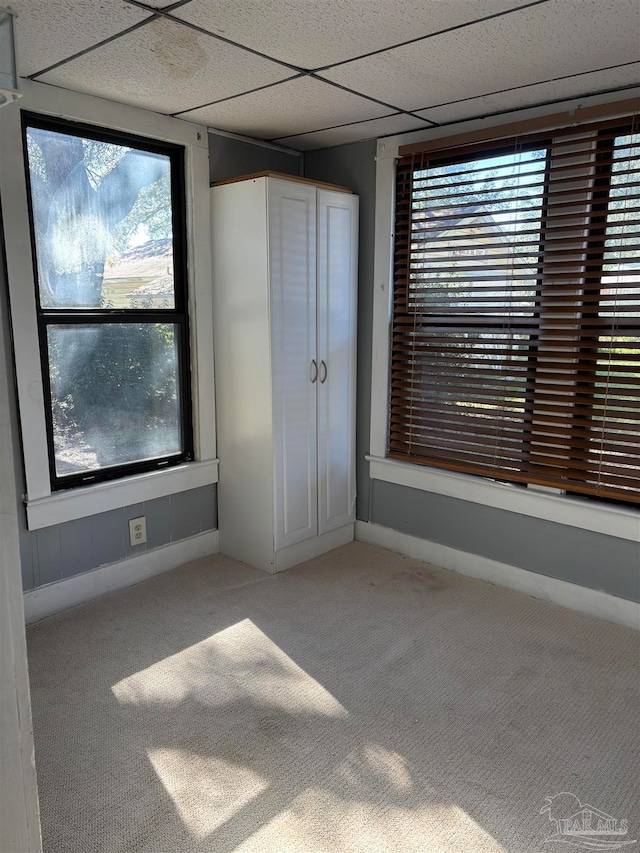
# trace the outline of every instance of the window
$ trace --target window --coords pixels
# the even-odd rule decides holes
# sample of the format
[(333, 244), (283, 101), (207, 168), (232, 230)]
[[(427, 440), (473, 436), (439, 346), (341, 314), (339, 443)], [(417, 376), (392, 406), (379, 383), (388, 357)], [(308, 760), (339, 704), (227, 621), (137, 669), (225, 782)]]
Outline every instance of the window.
[(406, 154), (397, 164), (392, 336), (390, 362), (388, 457), (513, 483), (534, 484), (574, 494), (640, 503), (640, 130), (631, 118), (522, 137), (509, 141), (441, 151)]
[(36, 279), (38, 327), (45, 396), (45, 413), (52, 489), (63, 489), (181, 463), (192, 458), (192, 449), (185, 232), (184, 147), (25, 114), (23, 121)]

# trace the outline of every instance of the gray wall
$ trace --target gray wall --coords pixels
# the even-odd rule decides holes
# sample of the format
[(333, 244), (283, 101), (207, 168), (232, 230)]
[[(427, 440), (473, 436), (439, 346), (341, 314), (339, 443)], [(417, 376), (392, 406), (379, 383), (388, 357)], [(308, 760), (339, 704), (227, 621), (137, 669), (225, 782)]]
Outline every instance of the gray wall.
[(606, 589), (609, 593), (640, 601), (639, 548), (637, 543), (490, 507), (381, 481), (373, 481), (370, 521), (447, 546), (595, 589)]
[(287, 152), (261, 146), (223, 136), (210, 132), (209, 137), (210, 163), (210, 178), (212, 182), (268, 170), (280, 172), (297, 176), (302, 174), (302, 155), (298, 156)]
[(380, 481), (370, 481), (365, 456), (369, 450), (371, 351), (374, 282), (373, 276), (375, 185), (375, 142), (369, 141), (305, 154), (305, 174), (315, 179), (343, 184), (357, 192), (361, 198), (358, 353), (357, 449), (358, 518), (473, 554), (634, 600), (640, 600), (640, 550), (637, 543), (530, 517)]
[[(28, 590), (131, 557), (164, 545), (180, 541), (215, 528), (217, 524), (216, 486), (207, 486), (34, 531), (28, 531), (25, 512), (21, 497), (25, 490), (20, 442), (15, 440), (15, 454), (16, 482), (1, 485), (14, 493), (18, 512), (23, 589)], [(212, 181), (263, 170), (278, 171), (298, 175), (302, 167), (302, 157), (212, 134), (210, 138), (210, 172)], [(133, 548), (129, 545), (128, 520), (141, 515), (147, 516), (147, 544)], [(0, 311), (5, 331), (9, 331), (7, 296), (4, 265), (0, 263)], [(19, 437), (17, 404), (13, 375), (9, 382), (14, 391), (10, 415), (16, 437)]]
[[(23, 583), (23, 589), (28, 590), (82, 573), (106, 564), (117, 562), (167, 544), (176, 542), (216, 528), (217, 522), (215, 484), (183, 492), (29, 532), (23, 521), (20, 531), (20, 547)], [(129, 543), (128, 520), (140, 516), (146, 516), (147, 543), (133, 547)]]

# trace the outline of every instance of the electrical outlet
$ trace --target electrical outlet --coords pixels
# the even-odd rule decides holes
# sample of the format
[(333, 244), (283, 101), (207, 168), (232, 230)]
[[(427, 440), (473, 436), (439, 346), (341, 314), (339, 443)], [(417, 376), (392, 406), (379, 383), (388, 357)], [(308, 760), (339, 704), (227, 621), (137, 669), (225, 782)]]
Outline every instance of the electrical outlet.
[(143, 544), (147, 542), (146, 525), (146, 516), (142, 516), (137, 518), (129, 520), (130, 544), (131, 546), (135, 546)]

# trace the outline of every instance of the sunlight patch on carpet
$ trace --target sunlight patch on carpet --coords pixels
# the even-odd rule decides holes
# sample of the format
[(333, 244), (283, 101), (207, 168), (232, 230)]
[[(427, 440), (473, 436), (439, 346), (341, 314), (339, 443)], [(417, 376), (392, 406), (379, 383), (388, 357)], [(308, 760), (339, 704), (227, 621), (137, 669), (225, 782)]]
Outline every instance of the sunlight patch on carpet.
[(165, 789), (171, 798), (182, 821), (195, 838), (202, 841), (268, 787), (268, 782), (258, 774), (248, 769), (217, 758), (197, 755), (186, 750), (170, 749), (149, 750), (148, 757)]
[(311, 851), (315, 853), (334, 853), (338, 851), (356, 851), (418, 853), (433, 851), (440, 853), (459, 853), (466, 850), (475, 853), (509, 853), (489, 833), (480, 826), (462, 809), (456, 805), (427, 802), (408, 808), (398, 804), (392, 805), (379, 796), (370, 800), (344, 799), (332, 791), (322, 788), (310, 788), (302, 793), (287, 808), (236, 847), (234, 853), (257, 853), (262, 850)]
[(141, 705), (152, 703), (173, 705), (186, 702), (198, 702), (213, 708), (240, 701), (250, 701), (261, 706), (298, 714), (309, 714), (336, 717), (348, 717), (348, 712), (330, 693), (300, 667), (250, 620), (245, 619), (113, 685), (112, 692), (122, 705)]

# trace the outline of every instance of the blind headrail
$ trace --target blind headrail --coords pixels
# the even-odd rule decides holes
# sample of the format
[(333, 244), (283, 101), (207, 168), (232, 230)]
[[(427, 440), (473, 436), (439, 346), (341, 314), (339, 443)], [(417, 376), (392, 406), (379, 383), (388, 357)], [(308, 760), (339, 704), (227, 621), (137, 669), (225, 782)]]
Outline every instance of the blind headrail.
[(492, 127), (485, 127), (472, 131), (468, 131), (452, 136), (434, 138), (420, 142), (399, 146), (398, 157), (403, 157), (437, 151), (441, 152), (452, 148), (459, 149), (464, 146), (476, 143), (494, 143), (525, 134), (557, 130), (567, 127), (582, 125), (601, 120), (614, 119), (640, 113), (640, 97), (634, 97), (623, 101), (575, 109)]

